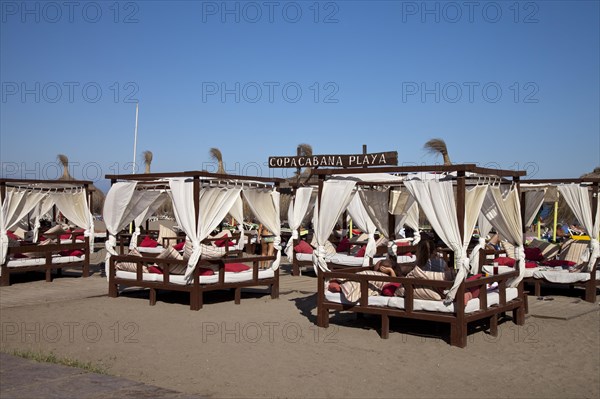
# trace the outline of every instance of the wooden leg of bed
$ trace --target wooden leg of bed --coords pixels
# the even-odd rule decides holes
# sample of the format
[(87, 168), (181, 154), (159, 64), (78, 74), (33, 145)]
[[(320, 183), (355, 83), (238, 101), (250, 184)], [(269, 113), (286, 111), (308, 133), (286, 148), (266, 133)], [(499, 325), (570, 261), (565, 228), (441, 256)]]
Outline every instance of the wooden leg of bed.
[(536, 297), (542, 296), (541, 295), (541, 283), (538, 281), (537, 280), (534, 284), (534, 293)]
[(0, 286), (9, 286), (10, 284), (10, 274), (7, 270), (3, 270), (2, 273), (2, 275), (0, 277)]
[(234, 301), (236, 305), (239, 305), (241, 302), (241, 288), (237, 287), (239, 288), (235, 288), (234, 293)]
[(454, 322), (456, 323), (451, 323), (451, 332), (450, 343), (452, 346), (456, 346), (461, 348), (465, 347), (467, 343), (466, 338), (467, 331), (466, 330), (466, 326), (462, 323)]
[(515, 324), (518, 325), (524, 325), (525, 321), (525, 307), (524, 302), (523, 304), (517, 308), (513, 310), (513, 319)]
[(292, 275), (295, 276), (299, 276), (300, 273), (298, 265), (295, 263), (293, 263), (292, 271)]
[(109, 287), (108, 296), (112, 298), (114, 298), (118, 297), (118, 284), (113, 283), (109, 281)]
[(279, 297), (279, 287), (278, 283), (275, 283), (271, 285), (271, 299), (278, 299)]
[(52, 280), (52, 269), (50, 268), (46, 268), (45, 272), (45, 276), (46, 282), (51, 282)]
[(584, 300), (588, 302), (595, 303), (596, 299), (596, 281), (588, 281), (585, 286), (585, 295)]
[(381, 317), (381, 338), (384, 339), (388, 339), (389, 337), (389, 316), (386, 314), (382, 314)]
[(490, 335), (494, 337), (498, 336), (498, 319), (497, 314), (494, 314), (490, 319)]
[(150, 288), (149, 297), (149, 302), (150, 306), (155, 306), (156, 302), (156, 289), (152, 288)]
[(89, 263), (84, 263), (82, 273), (82, 277), (89, 277)]
[(525, 314), (528, 314), (528, 298), (529, 296), (527, 292), (526, 291), (523, 295), (524, 309)]
[(318, 310), (317, 321), (317, 325), (320, 327), (327, 328), (329, 325), (329, 310), (324, 307), (319, 307)]

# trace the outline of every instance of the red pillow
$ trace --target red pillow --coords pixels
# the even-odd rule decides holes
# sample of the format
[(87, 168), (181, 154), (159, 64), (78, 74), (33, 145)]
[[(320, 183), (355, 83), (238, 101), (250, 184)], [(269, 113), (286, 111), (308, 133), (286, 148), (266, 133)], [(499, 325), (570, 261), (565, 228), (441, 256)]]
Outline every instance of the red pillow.
[(539, 266), (536, 262), (526, 262), (525, 267), (528, 268), (535, 268)]
[(22, 253), (16, 253), (12, 254), (13, 258), (16, 259), (25, 258), (29, 258), (28, 256)]
[(540, 248), (531, 247), (531, 248), (528, 247), (524, 249), (525, 255), (526, 260), (535, 261), (543, 261), (544, 259), (542, 252)]
[(83, 235), (78, 235), (77, 237), (76, 235), (76, 240), (80, 240), (83, 241), (85, 240), (85, 236)]
[(178, 251), (182, 251), (185, 245), (185, 241), (183, 241), (179, 243), (174, 245), (173, 248)]
[(225, 264), (225, 272), (235, 272), (235, 273), (249, 270), (251, 268), (250, 267), (244, 264), (238, 263), (229, 263)]
[(67, 239), (71, 239), (71, 235), (70, 233), (68, 234), (64, 234), (60, 235), (60, 239), (63, 240)]
[(148, 266), (148, 269), (149, 273), (159, 274), (163, 274), (163, 273), (162, 269), (156, 266)]
[[(471, 293), (473, 298), (478, 297), (480, 293), (480, 287), (478, 286), (476, 287), (472, 287), (467, 290), (467, 291)], [(469, 281), (476, 280), (482, 277), (482, 274), (477, 274), (467, 278), (466, 281)], [(466, 300), (465, 303), (467, 302)]]
[[(396, 242), (396, 245), (400, 247), (401, 246), (410, 246), (411, 244), (410, 242), (404, 241), (398, 241), (400, 242)], [(401, 254), (401, 256), (412, 256), (412, 254), (411, 252), (408, 252)]]
[(74, 256), (79, 257), (83, 255), (84, 255), (84, 251), (78, 250), (73, 250), (72, 252), (71, 250), (70, 256)]
[(11, 231), (7, 231), (7, 235), (9, 239), (17, 241), (22, 240), (12, 232)]
[(358, 257), (364, 257), (365, 255), (366, 250), (366, 246), (363, 246), (356, 254), (355, 256)]
[(63, 250), (59, 252), (59, 255), (62, 256), (70, 256), (71, 252), (71, 250)]
[(554, 267), (561, 266), (574, 266), (577, 264), (576, 263), (571, 261), (565, 260), (551, 260), (541, 263), (545, 266), (550, 266)]
[(499, 264), (497, 265), (505, 266), (514, 267), (516, 261), (514, 258), (508, 257), (497, 257), (499, 258), (495, 258), (494, 261), (494, 262)]
[(150, 248), (154, 248), (158, 246), (158, 242), (152, 239), (148, 236), (145, 236), (145, 237), (141, 242), (139, 246), (142, 247)]
[(313, 248), (306, 241), (302, 240), (294, 247), (294, 251), (297, 253), (312, 254), (313, 252)]
[(339, 243), (336, 249), (336, 252), (347, 252), (350, 248), (350, 243), (348, 238), (346, 237), (344, 237)]
[(76, 256), (78, 257), (83, 255), (84, 253), (83, 251), (79, 250), (62, 250), (64, 251), (60, 251), (59, 254), (61, 256)]
[(210, 276), (215, 274), (213, 270), (212, 269), (199, 267), (200, 268), (197, 268), (198, 271), (200, 276)]
[(235, 245), (233, 241), (226, 239), (228, 238), (225, 238), (215, 241), (215, 245), (218, 247), (224, 247), (226, 244), (228, 248)]
[(401, 285), (400, 283), (386, 283), (382, 288), (382, 295), (385, 296), (394, 296), (395, 292)]
[(341, 287), (339, 282), (334, 280), (329, 281), (328, 290), (331, 292), (337, 293), (341, 292)]

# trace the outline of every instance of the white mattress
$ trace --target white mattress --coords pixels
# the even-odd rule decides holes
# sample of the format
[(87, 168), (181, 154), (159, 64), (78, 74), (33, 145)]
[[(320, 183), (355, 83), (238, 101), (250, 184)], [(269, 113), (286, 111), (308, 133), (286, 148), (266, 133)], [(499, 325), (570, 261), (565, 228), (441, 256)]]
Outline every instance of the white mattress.
[[(231, 283), (247, 281), (252, 280), (252, 270), (237, 273), (229, 272), (225, 272), (225, 283)], [(142, 277), (144, 281), (161, 282), (163, 281), (163, 275), (155, 273), (144, 273)], [(200, 276), (200, 284), (213, 284), (218, 283), (219, 279), (218, 272), (211, 276)], [(136, 278), (136, 272), (117, 271), (115, 275), (119, 278), (135, 280)], [(170, 275), (170, 283), (182, 285), (187, 285), (184, 275)], [(259, 270), (258, 277), (260, 279), (266, 279), (274, 276), (274, 272), (271, 268), (266, 270)]]
[(142, 247), (138, 246), (137, 249), (140, 253), (146, 253), (159, 254), (164, 251), (164, 247), (163, 247), (160, 245), (156, 246), (158, 247)]
[[(9, 260), (6, 267), (18, 267), (35, 266), (45, 264), (45, 258), (23, 258), (19, 259)], [(85, 256), (83, 255), (79, 257), (73, 256), (68, 256), (52, 255), (52, 264), (57, 264), (70, 263), (82, 261), (85, 259)]]
[[(526, 268), (524, 274), (524, 278), (529, 278), (531, 277), (545, 280), (553, 283), (568, 284), (588, 281), (590, 278), (590, 273), (570, 273), (568, 270), (561, 267), (541, 266), (542, 267), (530, 268)], [(499, 266), (498, 274), (506, 273), (515, 269), (505, 266)], [(485, 265), (482, 270), (488, 273), (492, 273), (493, 266)], [(596, 279), (600, 279), (600, 269), (596, 273)]]
[[(426, 311), (450, 313), (454, 313), (454, 302), (448, 306), (444, 305), (443, 301), (423, 300), (415, 299), (413, 302), (413, 310), (418, 311)], [(369, 296), (368, 300), (368, 304), (372, 306), (386, 306), (404, 309), (404, 297), (373, 296)], [(326, 290), (324, 295), (328, 301), (345, 304), (356, 304), (346, 300), (341, 293), (333, 293)], [(480, 306), (479, 298), (474, 298), (469, 300), (465, 309), (465, 313), (471, 313), (479, 310)], [(500, 301), (498, 290), (488, 291), (487, 303), (488, 307), (492, 305), (497, 305)], [(517, 288), (506, 288), (506, 302), (514, 299), (518, 296), (518, 292)]]
[[(71, 239), (61, 239), (60, 242), (62, 244), (66, 244), (73, 243), (73, 240)], [(83, 243), (86, 241), (77, 239), (76, 241), (75, 239), (75, 243)]]
[[(337, 254), (325, 259), (327, 263), (333, 263), (341, 265), (350, 266), (363, 266), (364, 257), (357, 257), (350, 255), (339, 253)], [(296, 257), (299, 261), (312, 261), (312, 254), (295, 253)], [(384, 257), (377, 257), (373, 259), (373, 263), (387, 259)]]

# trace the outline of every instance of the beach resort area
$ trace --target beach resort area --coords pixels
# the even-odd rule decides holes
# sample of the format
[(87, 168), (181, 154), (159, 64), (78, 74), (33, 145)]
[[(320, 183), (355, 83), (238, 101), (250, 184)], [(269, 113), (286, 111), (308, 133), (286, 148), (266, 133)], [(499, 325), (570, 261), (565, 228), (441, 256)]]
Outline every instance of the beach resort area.
[(552, 2), (320, 1), (309, 2), (193, 1), (53, 2), (1, 0), (0, 14), (0, 398), (167, 398), (600, 398), (600, 3), (587, 1)]

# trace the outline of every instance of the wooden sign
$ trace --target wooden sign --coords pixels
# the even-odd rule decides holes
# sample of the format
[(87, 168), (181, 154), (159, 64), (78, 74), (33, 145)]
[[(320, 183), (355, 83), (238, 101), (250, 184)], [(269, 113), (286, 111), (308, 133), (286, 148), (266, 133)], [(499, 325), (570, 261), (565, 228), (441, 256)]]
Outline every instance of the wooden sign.
[(314, 155), (309, 157), (305, 156), (299, 156), (269, 157), (269, 168), (299, 168), (310, 167), (314, 168), (321, 167), (338, 167), (342, 168), (363, 167), (391, 165), (397, 165), (398, 159), (398, 155), (396, 151), (390, 152), (373, 153), (350, 155)]

